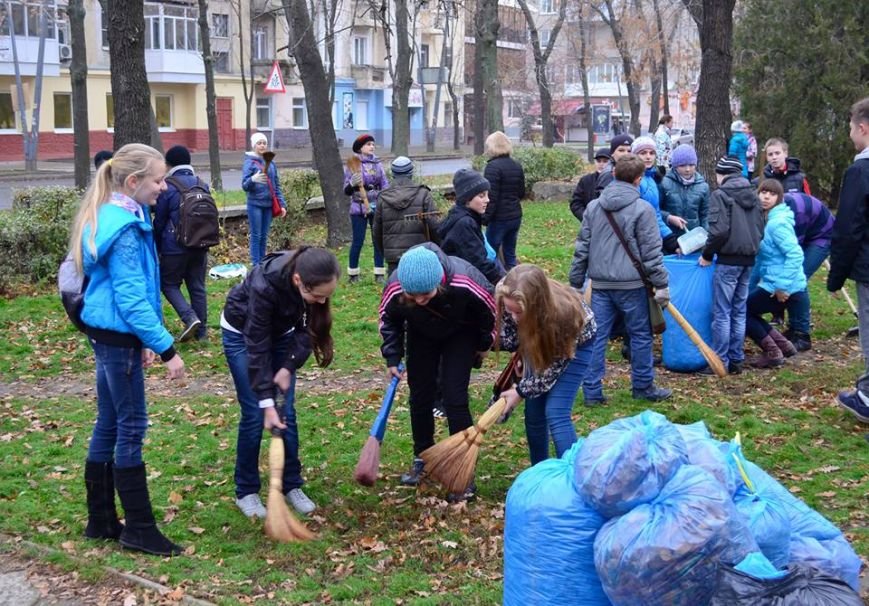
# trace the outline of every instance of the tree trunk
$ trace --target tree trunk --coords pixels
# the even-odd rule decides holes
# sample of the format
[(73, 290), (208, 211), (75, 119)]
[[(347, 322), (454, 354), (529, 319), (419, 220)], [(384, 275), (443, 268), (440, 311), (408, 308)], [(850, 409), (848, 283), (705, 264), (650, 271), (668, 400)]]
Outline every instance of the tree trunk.
[[(245, 138), (245, 149), (246, 149), (252, 133), (251, 124), (251, 112), (250, 110), (251, 100), (254, 94), (254, 88), (252, 61), (250, 63), (250, 88), (249, 90), (246, 74), (247, 67), (244, 54), (245, 42), (244, 36), (245, 24), (242, 13), (243, 9), (242, 4), (242, 0), (237, 0), (231, 3), (233, 10), (235, 10), (238, 19), (239, 55), (239, 59), (240, 75), (243, 93), (243, 99), (246, 105)], [(248, 30), (251, 26), (248, 22)]]
[(668, 56), (667, 41), (663, 27), (663, 21), (660, 9), (660, 0), (653, 0), (653, 8), (655, 13), (660, 57), (661, 81), (661, 93), (663, 96), (663, 113), (670, 116), (668, 77)]
[(639, 93), (634, 75), (635, 69), (631, 52), (628, 46), (620, 21), (615, 15), (613, 9), (613, 0), (605, 0), (603, 4), (607, 8), (606, 12), (595, 5), (595, 9), (611, 29), (614, 41), (622, 61), (622, 69), (626, 84), (629, 107), (631, 114), (629, 126), (629, 132), (635, 136), (639, 136), (640, 132), (639, 116), (640, 106)]
[[(408, 30), (409, 17), (407, 0), (394, 0), (395, 18), (395, 35), (396, 55), (395, 71), (393, 83), (393, 121), (391, 151), (396, 155), (407, 155), (410, 136), (409, 92), (413, 82), (411, 71), (412, 50)], [(426, 119), (424, 115), (423, 120), (424, 127)]]
[(582, 13), (582, 5), (579, 9), (578, 24), (580, 35), (580, 47), (579, 62), (581, 83), (583, 91), (583, 101), (586, 114), (587, 132), (587, 159), (589, 163), (594, 163), (594, 128), (592, 116), (590, 90), (588, 81), (587, 68), (587, 54), (588, 50), (587, 45), (586, 31), (587, 23)]
[(701, 6), (699, 0), (682, 0), (698, 27), (701, 47), (701, 65), (697, 98), (697, 111), (695, 137), (695, 145), (700, 164), (698, 169), (710, 183), (715, 183), (714, 167), (719, 157), (726, 151), (731, 118), (730, 101), (730, 88), (732, 73), (732, 63), (733, 11), (736, 0), (703, 0)]
[(484, 87), (483, 70), (482, 66), (483, 60), (483, 41), (480, 23), (482, 19), (480, 13), (483, 7), (481, 2), (476, 8), (475, 22), (474, 66), (473, 77), (473, 127), (474, 155), (482, 155), (484, 150), (484, 139), (486, 135), (486, 91)]
[(115, 114), (114, 151), (128, 143), (151, 144), (151, 114), (150, 91), (145, 64), (144, 30), (145, 26), (143, 0), (107, 0), (109, 47), (111, 74), (111, 87)]
[[(497, 0), (479, 0), (480, 7), (477, 13), (480, 19), (477, 24), (480, 31), (479, 38), (481, 42), (481, 74), (483, 86), (486, 92), (486, 118), (484, 136), (489, 133), (497, 131), (503, 131), (503, 103), (497, 58), (497, 41), (500, 27)], [(481, 146), (484, 141), (480, 141)]]
[(289, 52), (296, 60), (305, 94), (310, 136), (312, 143), (314, 165), (318, 173), (324, 197), (327, 222), (327, 243), (331, 248), (350, 240), (349, 201), (343, 192), (343, 169), (332, 119), (332, 108), (328, 101), (330, 97), (330, 83), (327, 81), (306, 0), (282, 0), (289, 31)]
[(210, 31), (208, 23), (208, 0), (198, 0), (199, 13), (198, 21), (205, 72), (206, 85), (205, 89), (209, 144), (209, 158), (211, 177), (211, 186), (214, 191), (223, 191), (219, 151), (218, 127), (217, 122), (213, 61), (210, 43)]
[(662, 79), (658, 64), (654, 61), (650, 61), (650, 110), (648, 132), (653, 134), (657, 128), (660, 114), (660, 108), (662, 89)]
[(73, 126), (74, 160), (74, 176), (76, 189), (85, 189), (89, 181), (91, 164), (89, 142), (89, 126), (87, 100), (87, 70), (85, 28), (84, 21), (86, 12), (82, 0), (70, 0), (68, 7), (68, 13), (70, 25), (70, 40), (72, 52), (72, 58), (69, 66), (72, 96)]

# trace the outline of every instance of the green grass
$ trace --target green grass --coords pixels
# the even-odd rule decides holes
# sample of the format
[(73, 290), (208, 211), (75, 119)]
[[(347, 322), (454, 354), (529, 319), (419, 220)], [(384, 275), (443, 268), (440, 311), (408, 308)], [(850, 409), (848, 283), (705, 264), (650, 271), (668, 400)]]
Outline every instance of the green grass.
[[(382, 397), (384, 366), (380, 357), (376, 310), (380, 292), (372, 279), (371, 245), (362, 250), (362, 283), (351, 287), (343, 281), (334, 298), (336, 353), (334, 365), (325, 370), (309, 364), (299, 375), (312, 389), (299, 388), (297, 407), (307, 492), (321, 507), (309, 522), (320, 538), (309, 544), (279, 545), (267, 541), (259, 526), (243, 519), (234, 506), (232, 481), (237, 405), (219, 342), (218, 314), (231, 283), (209, 281), (211, 342), (179, 345), (190, 375), (184, 383), (166, 381), (160, 365), (147, 373), (151, 424), (145, 449), (155, 510), (166, 535), (190, 548), (190, 555), (165, 561), (82, 539), (85, 515), (82, 469), (93, 418), (92, 356), (83, 337), (70, 327), (53, 292), (0, 302), (0, 531), (57, 550), (50, 560), (95, 579), (102, 565), (133, 572), (225, 605), (253, 599), (261, 603), (490, 604), (501, 601), (502, 545), (505, 495), (515, 476), (529, 465), (521, 416), (487, 434), (478, 466), (479, 499), (469, 505), (447, 506), (438, 487), (428, 485), (417, 492), (397, 485), (397, 478), (411, 460), (411, 442), (405, 386), (401, 387), (382, 451), (381, 478), (374, 489), (364, 489), (352, 482), (352, 471)], [(837, 389), (852, 385), (861, 368), (858, 343), (840, 335), (855, 322), (844, 303), (823, 292), (824, 270), (812, 280), (815, 351), (801, 355), (779, 371), (753, 372), (722, 380), (660, 371), (659, 382), (675, 390), (673, 400), (650, 406), (676, 422), (705, 421), (717, 438), (728, 439), (740, 431), (747, 455), (843, 529), (864, 559), (869, 555), (866, 495), (869, 490), (869, 450), (863, 436), (865, 429), (831, 403)], [(540, 264), (556, 278), (566, 279), (577, 225), (565, 204), (527, 204), (518, 253), (522, 259)], [(575, 408), (574, 420), (579, 434), (651, 407), (630, 398), (628, 366), (612, 354), (605, 385), (611, 401), (605, 408)], [(489, 385), (478, 376), (472, 383), (472, 409), (477, 416), (487, 401)], [(167, 306), (166, 321), (176, 333), (181, 325)], [(322, 227), (305, 231), (311, 241), (322, 241)], [(493, 371), (498, 361), (490, 355), (484, 370)], [(347, 249), (337, 251), (344, 268)]]

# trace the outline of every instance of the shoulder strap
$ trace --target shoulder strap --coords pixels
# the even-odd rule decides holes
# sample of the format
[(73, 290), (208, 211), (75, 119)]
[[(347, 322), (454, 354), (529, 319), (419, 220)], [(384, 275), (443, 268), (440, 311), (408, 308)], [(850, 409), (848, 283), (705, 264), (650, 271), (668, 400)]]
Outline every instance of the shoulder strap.
[[(165, 178), (165, 181), (173, 185), (179, 192), (182, 196), (193, 187), (184, 187), (177, 178), (177, 177), (173, 175)], [(197, 185), (198, 183), (198, 177), (197, 179)]]
[(611, 211), (604, 210), (605, 215), (613, 230), (622, 245), (633, 265), (638, 272), (645, 287), (651, 291), (653, 287), (642, 265), (632, 252), (627, 243), (620, 228), (612, 215)]
[(256, 160), (257, 159), (252, 159), (252, 162), (258, 166), (261, 172), (262, 172), (267, 176), (267, 181), (271, 196), (274, 198), (276, 196), (275, 191), (268, 173), (265, 170), (264, 164)]

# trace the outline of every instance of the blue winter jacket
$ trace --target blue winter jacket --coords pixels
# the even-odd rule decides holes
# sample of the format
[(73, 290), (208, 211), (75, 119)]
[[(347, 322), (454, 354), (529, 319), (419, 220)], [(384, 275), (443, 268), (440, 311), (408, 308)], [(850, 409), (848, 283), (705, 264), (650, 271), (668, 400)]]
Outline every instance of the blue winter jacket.
[(785, 291), (788, 295), (805, 290), (807, 283), (803, 269), (804, 256), (794, 230), (795, 221), (793, 213), (787, 204), (779, 203), (768, 212), (765, 230), (755, 262), (751, 280), (751, 289), (757, 286), (772, 294), (777, 290)]
[(661, 202), (661, 214), (664, 221), (672, 214), (687, 220), (686, 230), (680, 230), (679, 235), (700, 226), (708, 230), (708, 218), (710, 191), (708, 184), (700, 173), (695, 173), (694, 181), (686, 185), (673, 168), (665, 176), (661, 183), (661, 191), (663, 195)]
[(747, 178), (749, 177), (747, 155), (749, 144), (749, 140), (746, 134), (742, 132), (735, 132), (729, 141), (728, 150), (728, 155), (738, 158), (743, 167), (742, 175)]
[[(172, 183), (167, 180), (167, 189), (158, 198), (154, 210), (153, 225), (155, 241), (159, 255), (179, 255), (186, 254), (190, 251), (178, 243), (176, 236), (176, 230), (180, 218), (179, 214), (180, 210), (181, 193)], [(170, 170), (166, 177), (175, 177), (184, 188), (190, 187), (196, 184), (198, 180), (191, 166), (187, 165), (181, 165)], [(208, 185), (204, 184), (207, 190)]]
[(666, 238), (673, 233), (670, 227), (664, 221), (661, 214), (660, 197), (660, 193), (658, 184), (654, 177), (658, 172), (657, 167), (654, 166), (645, 170), (644, 175), (639, 185), (640, 197), (651, 205), (655, 212), (661, 238)]
[(134, 335), (144, 346), (161, 355), (173, 346), (173, 338), (163, 325), (159, 273), (155, 243), (148, 213), (144, 212), (144, 220), (127, 210), (110, 203), (104, 203), (98, 213), (95, 242), (97, 254), (93, 255), (89, 245), (91, 229), (86, 226), (82, 238), (83, 266), (84, 274), (90, 278), (85, 294), (82, 315), (83, 322), (90, 327)]
[(276, 166), (273, 161), (269, 166), (268, 175), (271, 185), (254, 182), (250, 178), (258, 171), (262, 171), (264, 167), (264, 162), (261, 156), (253, 152), (246, 152), (242, 169), (242, 188), (247, 194), (247, 204), (259, 207), (272, 207), (272, 188), (282, 207), (286, 209), (286, 203), (282, 191)]

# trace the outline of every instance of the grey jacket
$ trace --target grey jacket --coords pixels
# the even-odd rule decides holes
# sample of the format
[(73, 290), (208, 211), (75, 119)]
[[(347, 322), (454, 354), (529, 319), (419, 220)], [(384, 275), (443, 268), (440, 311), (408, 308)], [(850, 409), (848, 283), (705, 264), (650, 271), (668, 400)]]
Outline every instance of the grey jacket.
[(669, 275), (663, 265), (662, 242), (655, 212), (651, 205), (640, 199), (638, 188), (624, 182), (614, 180), (601, 194), (599, 198), (590, 203), (585, 213), (580, 233), (575, 246), (574, 256), (569, 275), (570, 284), (575, 288), (582, 288), (587, 277), (593, 281), (594, 288), (617, 290), (637, 289), (644, 286), (642, 279), (627, 254), (607, 219), (605, 210), (611, 212), (631, 250), (643, 266), (646, 274), (655, 288), (667, 288)]

